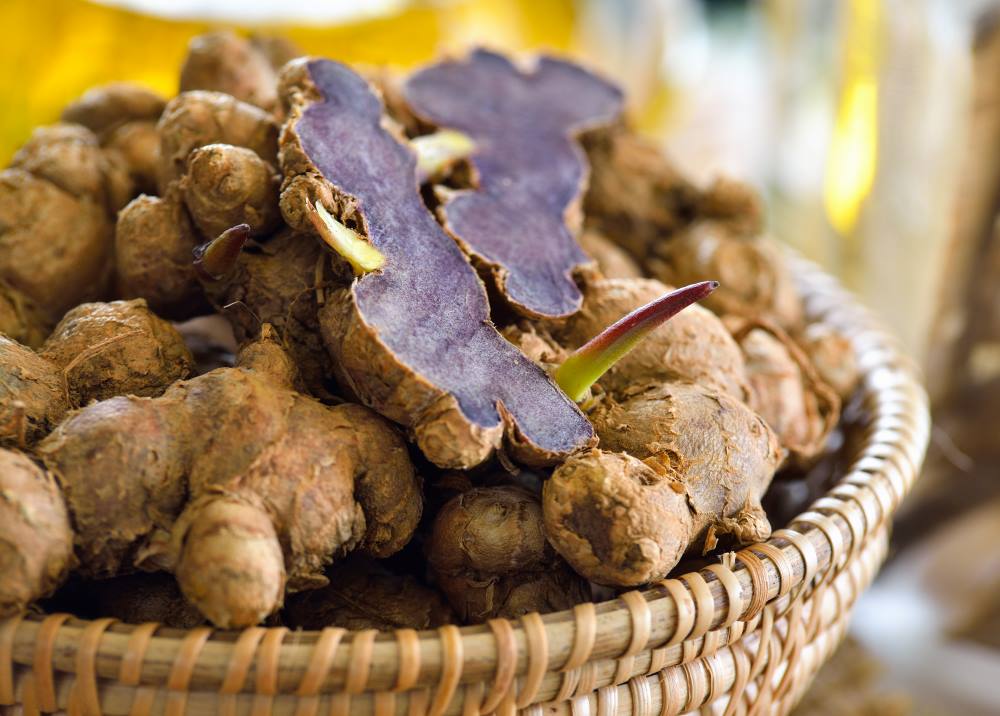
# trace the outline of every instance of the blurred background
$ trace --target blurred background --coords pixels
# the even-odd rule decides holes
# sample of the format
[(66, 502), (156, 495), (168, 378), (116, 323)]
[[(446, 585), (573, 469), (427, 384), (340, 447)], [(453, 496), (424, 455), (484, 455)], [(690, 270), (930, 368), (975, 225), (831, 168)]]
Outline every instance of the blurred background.
[(92, 85), (112, 80), (134, 80), (169, 95), (177, 90), (178, 69), (191, 36), (219, 26), (285, 35), (308, 53), (405, 69), (429, 60), (440, 52), (479, 43), (520, 52), (543, 49), (578, 57), (617, 79), (627, 88), (634, 124), (661, 141), (682, 171), (703, 182), (725, 173), (752, 183), (768, 198), (770, 232), (833, 272), (881, 314), (925, 371), (935, 410), (935, 427), (925, 475), (901, 510), (889, 564), (857, 609), (851, 638), (823, 671), (799, 714), (1000, 714), (1000, 3), (983, 0), (713, 0), (1, 0), (0, 5), (0, 103), (0, 159), (4, 164), (36, 125), (56, 121), (63, 106)]

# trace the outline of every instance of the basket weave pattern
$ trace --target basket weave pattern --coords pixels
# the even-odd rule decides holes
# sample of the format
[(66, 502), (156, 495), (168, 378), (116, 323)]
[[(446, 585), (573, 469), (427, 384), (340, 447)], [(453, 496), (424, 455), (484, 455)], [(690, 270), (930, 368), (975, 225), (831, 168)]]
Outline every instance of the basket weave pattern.
[(332, 627), (319, 632), (293, 632), (283, 628), (252, 628), (236, 633), (200, 628), (185, 632), (148, 624), (132, 626), (105, 619), (84, 622), (65, 614), (20, 616), (0, 622), (0, 707), (17, 704), (27, 714), (65, 711), (70, 714), (360, 714), (430, 716), (525, 711), (605, 716), (675, 714), (697, 711), (724, 714), (787, 714), (845, 632), (853, 603), (871, 581), (885, 557), (892, 514), (919, 471), (930, 428), (926, 400), (915, 370), (892, 338), (837, 283), (809, 263), (793, 259), (810, 320), (826, 323), (850, 337), (863, 373), (862, 394), (868, 416), (862, 443), (838, 485), (765, 543), (748, 547), (709, 567), (602, 604), (584, 603), (569, 611), (463, 628), (448, 625), (435, 631), (351, 632)]

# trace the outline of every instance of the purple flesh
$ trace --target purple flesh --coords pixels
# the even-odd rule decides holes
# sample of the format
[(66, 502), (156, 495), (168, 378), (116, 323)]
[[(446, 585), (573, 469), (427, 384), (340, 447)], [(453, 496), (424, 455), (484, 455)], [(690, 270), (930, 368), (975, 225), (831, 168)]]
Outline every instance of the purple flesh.
[(406, 100), (417, 114), (437, 125), (462, 131), (473, 139), (477, 147), (471, 158), (479, 182), (476, 190), (457, 192), (443, 207), (448, 228), (469, 250), (507, 273), (502, 288), (511, 302), (527, 312), (544, 316), (566, 316), (578, 310), (583, 299), (572, 277), (573, 270), (589, 261), (566, 225), (565, 216), (585, 188), (587, 162), (574, 137), (584, 130), (610, 123), (621, 113), (622, 95), (619, 89), (571, 63), (543, 57), (531, 74), (522, 74), (505, 57), (479, 49), (464, 60), (442, 62), (415, 73), (404, 86)]
[(454, 395), (463, 414), (473, 423), (488, 428), (501, 423), (497, 404), (502, 402), (525, 437), (541, 448), (562, 454), (588, 442), (593, 436), (592, 427), (573, 402), (562, 393), (541, 369), (499, 335), (490, 320), (486, 294), (471, 264), (425, 206), (419, 192), (414, 154), (380, 126), (383, 106), (366, 81), (342, 64), (320, 59), (308, 64), (310, 77), (324, 99), (307, 107), (295, 128), (302, 147), (324, 178), (341, 192), (354, 198), (365, 221), (370, 242), (387, 258), (382, 269), (359, 278), (352, 288), (362, 319), (401, 362), (444, 391)]

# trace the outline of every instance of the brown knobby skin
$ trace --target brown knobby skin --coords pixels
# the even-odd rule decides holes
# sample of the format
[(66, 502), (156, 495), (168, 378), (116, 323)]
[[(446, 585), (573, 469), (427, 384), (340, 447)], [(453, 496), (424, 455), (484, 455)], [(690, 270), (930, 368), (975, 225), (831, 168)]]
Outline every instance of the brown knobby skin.
[(559, 466), (542, 491), (547, 538), (577, 572), (595, 582), (618, 586), (631, 586), (664, 577), (685, 553), (697, 554), (712, 550), (722, 536), (739, 545), (768, 537), (771, 529), (760, 502), (784, 454), (775, 436), (763, 420), (741, 402), (703, 386), (680, 382), (635, 387), (617, 399), (606, 396), (589, 415), (601, 440), (601, 450), (586, 452)]
[(150, 312), (142, 300), (81, 305), (67, 313), (37, 353), (0, 335), (0, 445), (30, 445), (45, 436), (63, 417), (71, 407), (80, 407), (91, 401), (124, 394), (158, 395), (172, 383), (189, 375), (192, 368), (192, 359), (179, 333), (170, 325)]
[(129, 173), (135, 192), (153, 193), (156, 188), (156, 169), (159, 152), (159, 136), (156, 130), (156, 123), (165, 106), (165, 100), (159, 95), (139, 85), (125, 82), (120, 82), (93, 87), (64, 109), (61, 118), (63, 122), (83, 125), (95, 134), (104, 148), (119, 155)]
[(643, 275), (639, 266), (633, 258), (619, 246), (594, 229), (585, 229), (578, 240), (581, 247), (595, 262), (597, 271), (601, 277), (610, 279), (621, 278), (639, 278)]
[(476, 487), (459, 494), (444, 505), (436, 516), (425, 548), (431, 573), (462, 622), (474, 624), (493, 617), (516, 618), (533, 611), (545, 612), (565, 609), (589, 598), (586, 582), (573, 573), (557, 555), (547, 541), (538, 497), (518, 486), (504, 485), (491, 487)]
[(798, 330), (804, 323), (802, 300), (795, 285), (785, 257), (780, 248), (772, 239), (762, 235), (739, 235), (726, 222), (717, 220), (701, 220), (693, 223), (658, 246), (655, 257), (649, 260), (647, 267), (656, 278), (675, 285), (684, 285), (703, 280), (718, 280), (721, 286), (702, 303), (719, 315), (732, 314), (752, 318), (764, 318), (791, 332)]
[(686, 500), (685, 487), (680, 475), (670, 468), (655, 470), (640, 460), (625, 453), (593, 450), (572, 457), (556, 469), (543, 488), (543, 505), (546, 531), (551, 541), (576, 571), (595, 583), (619, 586), (631, 586), (648, 583), (666, 575), (687, 549), (694, 535), (695, 520)]
[(261, 322), (272, 324), (278, 340), (288, 352), (299, 371), (309, 393), (321, 398), (330, 397), (329, 385), (333, 369), (321, 337), (318, 314), (320, 296), (331, 300), (324, 287), (333, 277), (326, 252), (313, 237), (297, 233), (286, 228), (251, 250), (244, 249), (231, 272), (217, 280), (200, 277), (205, 294), (216, 310), (222, 312), (232, 325), (237, 341), (247, 343), (259, 333)]
[[(725, 393), (739, 400), (746, 400), (749, 394), (743, 357), (738, 346), (720, 320), (710, 311), (700, 305), (691, 305), (656, 329), (601, 377), (599, 384), (607, 391), (618, 393), (638, 384), (683, 380), (699, 383)], [(582, 310), (562, 323), (542, 324), (559, 343), (569, 350), (574, 350), (632, 311), (664, 295), (673, 288), (654, 279), (632, 278), (628, 279), (598, 279), (588, 282), (584, 289), (585, 300)]]
[(157, 125), (161, 143), (158, 174), (158, 185), (161, 194), (186, 172), (188, 156), (192, 150), (202, 146), (219, 143), (245, 147), (253, 151), (263, 160), (277, 167), (278, 125), (272, 116), (256, 106), (240, 101), (228, 94), (206, 91), (182, 92), (168, 103)]
[(171, 570), (185, 595), (212, 623), (225, 628), (254, 625), (280, 607), (285, 592), (325, 585), (324, 567), (353, 549), (381, 558), (405, 546), (417, 524), (421, 509), (420, 486), (401, 436), (382, 419), (361, 406), (346, 404), (327, 407), (294, 391), (282, 379), (252, 368), (222, 368), (172, 386), (159, 398), (121, 397), (94, 403), (68, 417), (36, 450), (60, 483), (75, 527), (75, 550), (83, 577), (109, 577), (139, 568)]
[(622, 247), (635, 259), (641, 262), (673, 232), (687, 224), (694, 212), (699, 192), (669, 161), (658, 144), (622, 126), (607, 129), (584, 136), (584, 144), (590, 164), (590, 182), (584, 201), (584, 211), (587, 224)]
[(32, 350), (0, 334), (0, 446), (24, 447), (32, 444), (46, 435), (54, 428), (70, 408), (66, 384), (57, 366), (40, 356)]
[(0, 617), (7, 617), (22, 611), (32, 602), (53, 592), (66, 577), (73, 563), (72, 529), (60, 491), (51, 476), (23, 453), (0, 448)]
[(33, 300), (7, 281), (0, 279), (0, 333), (28, 347), (38, 348), (51, 331), (52, 324), (43, 311), (37, 306)]
[(179, 87), (181, 92), (196, 90), (207, 90), (225, 93), (237, 99), (271, 112), (277, 105), (277, 76), (268, 56), (256, 44), (227, 30), (221, 30), (193, 37), (190, 41), (187, 54), (181, 67)]
[(860, 381), (860, 371), (853, 346), (847, 337), (830, 326), (820, 323), (810, 323), (797, 337), (797, 341), (821, 379), (834, 389), (843, 401), (848, 401)]
[(85, 126), (104, 140), (116, 129), (130, 122), (140, 120), (156, 121), (163, 111), (166, 102), (160, 95), (140, 85), (126, 82), (116, 82), (92, 87), (78, 99), (66, 106), (61, 117), (63, 122), (79, 124)]
[(126, 166), (118, 152), (108, 152), (101, 147), (96, 135), (84, 126), (71, 124), (58, 124), (36, 128), (28, 140), (12, 158), (11, 167), (21, 169), (49, 182), (78, 199), (89, 199), (104, 207), (111, 215), (126, 204), (133, 194), (133, 185)]
[(352, 557), (331, 567), (326, 573), (330, 583), (322, 588), (298, 593), (290, 596), (282, 612), (283, 622), (290, 628), (318, 630), (328, 627), (338, 627), (351, 630), (377, 629), (384, 631), (406, 628), (421, 630), (434, 628), (455, 622), (455, 615), (440, 593), (424, 585), (413, 576), (392, 574), (375, 560)]
[(744, 354), (751, 388), (748, 405), (768, 423), (793, 462), (806, 465), (823, 451), (840, 415), (840, 399), (834, 390), (819, 378), (808, 358), (794, 341), (778, 327), (764, 321), (727, 317), (726, 323)]
[(51, 319), (55, 320), (71, 307), (86, 301), (102, 298), (106, 293), (112, 272), (113, 225), (105, 207), (92, 198), (74, 196), (47, 180), (20, 169), (8, 169), (0, 173), (0, 276), (27, 296)]
[(155, 193), (157, 189), (157, 172), (159, 161), (160, 139), (155, 120), (136, 120), (121, 125), (110, 132), (101, 144), (110, 152), (117, 152), (128, 171), (136, 194), (145, 193)]
[(128, 204), (119, 214), (115, 229), (114, 250), (118, 294), (124, 298), (144, 298), (155, 312), (169, 319), (183, 319), (206, 312), (208, 308), (192, 263), (192, 251), (200, 241), (175, 188), (162, 197), (141, 195)]
[(730, 178), (720, 177), (698, 195), (695, 205), (695, 211), (698, 218), (711, 219), (723, 224), (733, 233), (737, 235), (750, 237), (758, 235), (764, 230), (765, 222), (763, 200), (757, 191), (747, 184)]
[[(485, 462), (502, 444), (511, 458), (530, 465), (554, 464), (573, 451), (594, 443), (592, 428), (579, 410), (542, 370), (500, 337), (490, 319), (486, 293), (473, 267), (426, 207), (417, 182), (415, 154), (385, 115), (383, 104), (371, 86), (353, 70), (332, 61), (300, 58), (282, 70), (282, 93), (290, 114), (282, 132), (281, 157), (285, 179), (280, 203), (286, 223), (299, 230), (310, 231), (317, 200), (339, 221), (359, 231), (384, 258), (383, 266), (354, 279), (348, 286), (327, 292), (320, 314), (320, 327), (343, 390), (407, 428), (426, 457), (441, 468), (470, 468)], [(335, 141), (344, 132), (359, 139), (349, 143)]]
[(210, 144), (195, 149), (188, 155), (186, 172), (179, 184), (189, 215), (204, 237), (211, 239), (233, 226), (245, 223), (251, 227), (253, 237), (267, 236), (281, 225), (281, 217), (278, 203), (280, 179), (273, 167), (250, 149), (226, 144)]
[(134, 300), (83, 304), (67, 312), (40, 349), (39, 355), (58, 366), (67, 385), (70, 403), (81, 406), (92, 400), (101, 400), (117, 395), (156, 396), (174, 382), (189, 376), (193, 363), (191, 355), (175, 328), (151, 312), (143, 298)]

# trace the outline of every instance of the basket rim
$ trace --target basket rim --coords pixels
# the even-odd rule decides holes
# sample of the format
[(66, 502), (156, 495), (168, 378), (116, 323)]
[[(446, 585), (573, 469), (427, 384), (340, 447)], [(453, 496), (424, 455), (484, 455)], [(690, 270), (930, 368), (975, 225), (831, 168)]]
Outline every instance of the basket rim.
[[(681, 644), (755, 616), (765, 606), (789, 594), (795, 597), (821, 579), (848, 566), (872, 536), (885, 527), (918, 473), (929, 436), (930, 417), (918, 369), (874, 316), (819, 267), (791, 252), (789, 260), (800, 289), (810, 323), (823, 323), (849, 336), (862, 374), (861, 394), (870, 414), (862, 444), (837, 485), (765, 542), (742, 549), (726, 561), (605, 602), (580, 604), (571, 610), (463, 627), (448, 625), (435, 630), (291, 631), (283, 627), (255, 627), (238, 632), (200, 628), (188, 631), (56, 615), (25, 614), (0, 621), (0, 704), (13, 695), (13, 665), (40, 668), (132, 683), (237, 693), (265, 687), (265, 692), (309, 695), (332, 692), (397, 691), (428, 687), (434, 694), (430, 705), (447, 704), (460, 683), (491, 682), (495, 693), (505, 692), (515, 678), (522, 684), (517, 704), (530, 703), (545, 673), (568, 670), (597, 659), (626, 659), (643, 650)], [(245, 661), (238, 683), (233, 683), (234, 661)]]

